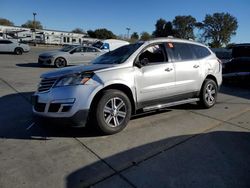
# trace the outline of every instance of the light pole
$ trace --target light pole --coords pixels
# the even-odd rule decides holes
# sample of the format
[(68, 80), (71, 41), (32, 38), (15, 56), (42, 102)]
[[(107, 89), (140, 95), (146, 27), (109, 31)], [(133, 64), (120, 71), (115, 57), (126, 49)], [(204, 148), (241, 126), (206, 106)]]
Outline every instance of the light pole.
[(127, 37), (129, 40), (129, 32), (131, 28), (126, 28), (127, 32)]
[(35, 17), (37, 14), (38, 13), (33, 13), (33, 26), (35, 31), (36, 27), (36, 22)]
[(33, 34), (34, 38), (34, 44), (36, 47), (36, 30), (35, 32), (36, 28), (36, 23), (35, 16), (38, 14), (34, 12), (33, 13), (33, 24), (34, 36)]

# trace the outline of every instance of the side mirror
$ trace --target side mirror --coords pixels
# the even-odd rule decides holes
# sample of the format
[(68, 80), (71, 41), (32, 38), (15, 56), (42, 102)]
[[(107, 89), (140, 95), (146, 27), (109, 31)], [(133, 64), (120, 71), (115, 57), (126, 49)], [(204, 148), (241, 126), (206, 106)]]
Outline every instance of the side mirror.
[(135, 67), (136, 65), (139, 69), (140, 68), (148, 64), (149, 62), (148, 58), (142, 58), (144, 59), (135, 61)]
[(148, 58), (143, 58), (140, 62), (141, 66), (142, 64), (143, 66), (148, 64), (149, 62)]
[(143, 67), (142, 66), (139, 60), (138, 60), (136, 61), (135, 61), (134, 65), (139, 68)]
[(68, 53), (73, 54), (75, 53), (75, 50), (73, 50)]

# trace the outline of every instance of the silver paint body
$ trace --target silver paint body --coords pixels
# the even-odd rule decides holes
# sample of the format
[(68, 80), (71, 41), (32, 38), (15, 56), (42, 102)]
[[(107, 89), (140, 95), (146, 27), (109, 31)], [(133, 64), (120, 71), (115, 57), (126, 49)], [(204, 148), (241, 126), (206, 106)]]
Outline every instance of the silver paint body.
[(134, 62), (136, 58), (141, 52), (146, 47), (155, 43), (164, 42), (178, 42), (191, 43), (205, 47), (204, 45), (192, 41), (169, 38), (161, 38), (152, 40), (146, 42), (135, 51), (124, 63), (115, 65), (114, 64), (104, 65), (97, 64), (93, 65), (84, 66), (70, 67), (44, 74), (40, 77), (45, 78), (58, 77), (76, 72), (79, 72), (93, 70), (95, 75), (84, 85), (59, 87), (53, 87), (47, 92), (37, 92), (34, 94), (38, 96), (38, 102), (49, 104), (59, 100), (63, 101), (69, 99), (75, 100), (70, 112), (46, 112), (36, 112), (33, 107), (33, 112), (38, 115), (48, 117), (70, 117), (80, 110), (88, 110), (96, 94), (106, 87), (116, 84), (126, 85), (132, 93), (135, 105), (147, 101), (160, 99), (192, 92), (199, 92), (205, 79), (209, 75), (214, 76), (219, 87), (222, 82), (222, 77), (221, 68), (214, 53), (209, 49), (211, 55), (205, 58), (191, 61), (169, 62), (144, 66), (140, 68), (134, 65)]

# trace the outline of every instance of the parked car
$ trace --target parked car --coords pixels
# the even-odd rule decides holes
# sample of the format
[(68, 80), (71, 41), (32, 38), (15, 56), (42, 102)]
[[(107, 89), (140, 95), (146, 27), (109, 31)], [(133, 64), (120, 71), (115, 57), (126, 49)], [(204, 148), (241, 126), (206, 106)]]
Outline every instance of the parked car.
[(92, 45), (95, 47), (107, 52), (110, 51), (114, 50), (122, 46), (130, 44), (129, 43), (129, 42), (121, 40), (113, 39), (105, 39), (107, 40), (99, 41), (96, 42)]
[(224, 67), (226, 63), (230, 61), (232, 57), (232, 51), (231, 49), (223, 48), (212, 48), (212, 51), (216, 54), (217, 58), (219, 58), (221, 60), (222, 64), (223, 68)]
[(89, 46), (73, 45), (68, 45), (59, 50), (47, 52), (40, 54), (38, 58), (38, 63), (41, 65), (53, 65), (58, 68), (66, 67), (66, 66), (70, 64), (74, 64), (89, 63), (89, 62), (103, 53), (100, 49), (93, 47)]
[(160, 38), (144, 42), (140, 42), (124, 46), (104, 54), (92, 61), (90, 65), (70, 67), (42, 74), (40, 84), (37, 91), (32, 97), (34, 114), (39, 117), (59, 120), (68, 120), (72, 121), (72, 125), (85, 126), (87, 122), (93, 122), (100, 130), (106, 134), (112, 134), (121, 131), (127, 124), (131, 116), (141, 110), (148, 111), (186, 103), (196, 102), (204, 108), (210, 108), (216, 103), (217, 93), (222, 81), (222, 66), (220, 62), (212, 51), (204, 45), (192, 41), (170, 38)]
[(223, 77), (227, 78), (228, 77), (233, 77), (238, 76), (236, 77), (243, 76), (250, 76), (250, 42), (249, 44), (245, 43), (246, 44), (238, 44), (233, 46), (232, 49), (232, 58), (228, 63), (227, 62), (223, 68)]
[(29, 45), (22, 43), (18, 42), (17, 40), (1, 39), (0, 40), (0, 52), (3, 52), (14, 53), (18, 55), (24, 54), (22, 53), (25, 52), (29, 52), (30, 50), (30, 49)]

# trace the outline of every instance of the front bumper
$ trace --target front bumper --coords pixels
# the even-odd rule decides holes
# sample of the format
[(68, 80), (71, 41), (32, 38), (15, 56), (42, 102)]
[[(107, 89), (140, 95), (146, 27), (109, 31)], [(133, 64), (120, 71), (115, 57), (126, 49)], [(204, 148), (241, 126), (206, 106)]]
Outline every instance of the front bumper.
[(71, 86), (51, 88), (49, 91), (43, 92), (37, 92), (32, 96), (32, 100), (33, 114), (38, 117), (45, 119), (52, 119), (61, 122), (61, 120), (67, 122), (71, 122), (73, 126), (83, 126), (86, 124), (88, 117), (88, 111), (89, 111), (92, 98), (92, 93), (96, 86), (78, 85), (80, 86)]
[(80, 110), (73, 115), (74, 116), (68, 117), (50, 117), (44, 116), (37, 114), (34, 113), (34, 120), (39, 122), (42, 121), (48, 121), (52, 123), (65, 125), (69, 125), (73, 127), (86, 127), (87, 122), (88, 118), (89, 110)]
[(53, 61), (53, 58), (43, 58), (39, 57), (38, 60), (38, 64), (47, 65), (51, 65)]

